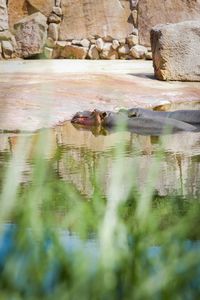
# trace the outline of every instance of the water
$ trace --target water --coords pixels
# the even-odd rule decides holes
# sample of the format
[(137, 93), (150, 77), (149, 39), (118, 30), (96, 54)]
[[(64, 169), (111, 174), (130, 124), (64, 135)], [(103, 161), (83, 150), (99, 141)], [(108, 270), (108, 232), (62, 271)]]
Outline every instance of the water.
[[(125, 169), (131, 167), (130, 175), (136, 189), (142, 193), (148, 184), (148, 172), (152, 167), (160, 148), (161, 140), (163, 152), (160, 163), (158, 176), (154, 186), (156, 197), (153, 201), (153, 209), (155, 213), (161, 215), (161, 221), (157, 236), (150, 233), (143, 232), (140, 238), (142, 242), (146, 240), (143, 250), (139, 255), (134, 235), (136, 231), (130, 230), (135, 222), (133, 203), (126, 203), (122, 211), (124, 223), (130, 231), (130, 247), (136, 247), (136, 258), (139, 267), (146, 260), (152, 262), (152, 267), (147, 270), (150, 277), (160, 272), (160, 266), (167, 264), (169, 252), (173, 261), (175, 252), (183, 248), (183, 253), (187, 258), (188, 252), (195, 261), (195, 272), (191, 275), (186, 290), (191, 283), (195, 287), (194, 291), (198, 291), (199, 281), (199, 275), (198, 259), (194, 259), (199, 255), (199, 226), (192, 226), (193, 220), (187, 223), (188, 229), (183, 239), (177, 233), (171, 243), (167, 242), (167, 234), (163, 240), (161, 232), (168, 229), (181, 220), (191, 203), (197, 202), (200, 198), (200, 133), (194, 133), (184, 132), (162, 136), (160, 141), (160, 137), (140, 135), (128, 132), (119, 132), (111, 133), (104, 131), (99, 132), (95, 131), (77, 130), (69, 121), (52, 129), (42, 131), (44, 137), (48, 136), (51, 142), (51, 148), (44, 147), (44, 153), (45, 161), (50, 163), (49, 182), (53, 173), (56, 179), (55, 184), (62, 183), (68, 183), (83, 196), (80, 201), (76, 197), (70, 200), (66, 198), (60, 199), (58, 194), (63, 186), (60, 186), (45, 207), (45, 197), (41, 197), (42, 201), (38, 200), (39, 208), (39, 213), (45, 227), (42, 239), (39, 244), (35, 236), (35, 227), (37, 231), (37, 213), (27, 213), (32, 220), (29, 224), (24, 214), (25, 224), (19, 220), (20, 227), (15, 218), (8, 220), (11, 224), (0, 225), (0, 269), (5, 270), (10, 266), (11, 272), (7, 274), (1, 272), (0, 277), (11, 279), (14, 289), (28, 294), (38, 290), (50, 294), (62, 278), (60, 274), (65, 270), (60, 254), (60, 247), (55, 250), (53, 237), (48, 234), (54, 230), (66, 254), (66, 260), (70, 260), (70, 266), (66, 270), (71, 270), (71, 261), (79, 267), (80, 262), (86, 262), (88, 274), (95, 274), (98, 270), (98, 262), (101, 255), (100, 237), (98, 231), (102, 223), (103, 215), (101, 211), (101, 203), (96, 203), (93, 197), (94, 187), (94, 175), (97, 174), (101, 178), (102, 194), (106, 196), (113, 176), (112, 168), (116, 161), (115, 150), (120, 146), (119, 141), (125, 145), (123, 152), (123, 164)], [(5, 170), (9, 163), (9, 159), (16, 151), (17, 144), (22, 136), (26, 136), (29, 149), (21, 180), (21, 187), (29, 186), (32, 176), (35, 156), (38, 142), (41, 137), (41, 132), (34, 133), (0, 133), (0, 187), (5, 179)], [(177, 264), (178, 278), (185, 275), (183, 260)], [(43, 264), (47, 266), (43, 272), (42, 280), (35, 283), (35, 274), (41, 271)], [(79, 224), (79, 206), (83, 199), (88, 205), (80, 213), (84, 212)], [(175, 196), (176, 201), (169, 210), (169, 202)], [(88, 231), (84, 239), (81, 233), (81, 227)], [(84, 219), (87, 218), (88, 225), (84, 227)], [(34, 280), (28, 282), (28, 278), (33, 275)], [(55, 251), (48, 261), (50, 251)], [(199, 224), (198, 220), (194, 220), (194, 224)], [(126, 183), (121, 188), (126, 190)], [(48, 224), (48, 216), (52, 222)], [(100, 197), (97, 201), (105, 200)], [(72, 214), (68, 213), (71, 208)]]
[[(45, 158), (49, 160), (56, 156), (54, 168), (60, 179), (71, 183), (77, 188), (80, 193), (91, 197), (93, 192), (92, 188), (91, 175), (100, 172), (99, 168), (103, 165), (104, 180), (103, 181), (104, 192), (106, 193), (112, 166), (115, 160), (113, 153), (117, 144), (121, 140), (125, 145), (125, 149), (123, 153), (124, 161), (124, 165), (133, 165), (133, 173), (136, 174), (136, 185), (140, 191), (144, 188), (148, 171), (151, 167), (155, 159), (155, 155), (158, 151), (160, 146), (160, 138), (153, 136), (144, 136), (127, 132), (122, 133), (118, 132), (105, 135), (97, 135), (97, 133), (89, 131), (80, 131), (74, 128), (69, 121), (60, 126), (46, 131), (50, 136), (52, 145), (51, 149), (46, 151)], [(164, 153), (160, 166), (159, 176), (155, 185), (155, 190), (158, 195), (163, 196), (174, 194), (185, 197), (200, 198), (200, 133), (181, 132), (176, 134), (166, 135), (162, 137)], [(21, 135), (9, 133), (5, 134), (0, 134), (0, 167), (3, 171), (7, 166), (10, 155), (14, 153), (17, 144)], [(30, 148), (27, 160), (23, 170), (23, 175), (22, 182), (25, 183), (29, 181), (32, 170), (32, 160), (36, 149), (36, 145), (39, 138), (39, 133), (27, 134), (27, 139), (30, 144)], [(4, 172), (0, 171), (0, 180), (2, 181)]]
[[(93, 130), (77, 130), (70, 122), (66, 122), (61, 125), (54, 128), (32, 133), (0, 133), (0, 188), (3, 183), (5, 174), (6, 167), (8, 166), (10, 157), (15, 153), (17, 145), (21, 138), (25, 136), (29, 147), (28, 156), (24, 165), (21, 180), (21, 185), (26, 186), (31, 182), (32, 178), (34, 158), (38, 147), (38, 142), (41, 137), (42, 132), (44, 140), (48, 135), (50, 141), (51, 147), (45, 147), (46, 143), (43, 145), (45, 160), (51, 162), (51, 168), (50, 172), (56, 177), (56, 182), (68, 183), (87, 200), (92, 200), (95, 189), (94, 182), (94, 175), (98, 175), (101, 188), (101, 192), (105, 197), (107, 196), (113, 174), (112, 173), (113, 166), (116, 162), (115, 150), (119, 147), (119, 142), (125, 145), (123, 152), (123, 164), (125, 168), (129, 167), (130, 171), (129, 178), (133, 183), (135, 188), (141, 195), (151, 180), (148, 175), (156, 159), (161, 147), (163, 152), (159, 165), (159, 170), (158, 175), (154, 184), (154, 192), (164, 204), (167, 198), (174, 197), (179, 197), (183, 203), (189, 199), (194, 201), (200, 199), (200, 132), (182, 132), (174, 134), (163, 135), (162, 137), (135, 134), (127, 131), (121, 132), (113, 132)], [(54, 205), (54, 209), (57, 219), (61, 219), (64, 214), (64, 210), (62, 202), (57, 201)], [(127, 187), (125, 183), (121, 188), (125, 191)], [(179, 106), (180, 109), (184, 109), (188, 106)], [(199, 104), (192, 108), (199, 109)]]

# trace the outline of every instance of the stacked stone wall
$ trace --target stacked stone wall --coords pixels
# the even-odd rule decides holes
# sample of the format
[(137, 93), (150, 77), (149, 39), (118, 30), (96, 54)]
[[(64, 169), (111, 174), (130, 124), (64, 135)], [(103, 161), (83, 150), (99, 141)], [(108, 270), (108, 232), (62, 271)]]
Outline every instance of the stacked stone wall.
[[(151, 27), (159, 23), (181, 19), (186, 19), (200, 16), (200, 0), (160, 0), (158, 5), (158, 1), (150, 0), (0, 0), (0, 59), (6, 59), (18, 57), (24, 58), (36, 56), (49, 59), (54, 58), (100, 59), (151, 59), (152, 55), (150, 45), (149, 31)], [(169, 14), (171, 5), (173, 6), (173, 16)], [(181, 8), (184, 10), (181, 14)]]
[[(146, 47), (138, 45), (137, 12), (137, 0), (57, 0), (0, 0), (4, 9), (4, 14), (7, 19), (7, 25), (1, 30), (0, 35), (1, 42), (0, 51), (1, 59), (20, 57), (24, 58), (36, 56), (50, 59), (54, 58), (103, 59), (116, 59), (151, 58), (151, 54)], [(39, 12), (46, 17), (47, 29), (46, 39), (44, 44), (44, 25), (42, 30), (37, 29), (41, 26), (41, 16), (37, 17)], [(30, 51), (29, 51), (27, 42), (30, 41)], [(3, 16), (2, 10), (0, 13)]]
[(9, 31), (8, 14), (7, 5), (7, 1), (5, 0), (0, 0), (0, 59), (8, 59), (15, 58), (15, 51), (17, 46), (15, 38), (13, 34)]

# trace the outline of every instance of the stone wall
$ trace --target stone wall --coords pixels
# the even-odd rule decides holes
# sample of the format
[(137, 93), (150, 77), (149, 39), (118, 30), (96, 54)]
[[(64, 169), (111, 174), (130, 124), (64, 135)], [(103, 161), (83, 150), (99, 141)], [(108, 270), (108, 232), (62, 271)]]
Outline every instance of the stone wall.
[(8, 15), (7, 5), (7, 1), (5, 0), (0, 0), (0, 59), (4, 58), (5, 59), (15, 58), (15, 50), (17, 46), (15, 38), (11, 33), (9, 30)]
[(128, 22), (131, 13), (129, 1), (109, 0), (86, 0), (63, 0), (61, 5), (63, 14), (63, 18), (61, 22), (59, 40), (74, 39), (78, 39), (89, 38), (97, 36), (102, 37), (106, 36), (110, 36), (115, 39), (119, 39), (123, 38), (132, 33), (133, 27), (132, 21)]
[(6, 2), (5, 0), (0, 0), (0, 31), (8, 30), (8, 16)]
[[(2, 58), (13, 58), (18, 56), (23, 58), (32, 57), (36, 55), (50, 59), (51, 58), (106, 59), (123, 59), (144, 58), (151, 59), (151, 55), (146, 48), (138, 45), (137, 14), (137, 0), (36, 0), (0, 0), (3, 5), (3, 11), (0, 11), (0, 15), (7, 21), (7, 27), (2, 28), (3, 36), (0, 37), (1, 41), (0, 52)], [(38, 13), (43, 14), (46, 18), (47, 23), (46, 36), (44, 31), (45, 30), (41, 15), (39, 17)], [(9, 55), (5, 54), (2, 48), (10, 48)], [(30, 43), (30, 49), (28, 49), (28, 43)], [(10, 42), (12, 36), (13, 43)], [(45, 35), (46, 39), (44, 44)]]
[(121, 59), (148, 58), (151, 56), (146, 48), (138, 45), (137, 16), (136, 12), (137, 1), (123, 0), (96, 0), (95, 2), (92, 0), (64, 0), (58, 1), (48, 17), (48, 36), (44, 52), (45, 58), (52, 58), (105, 59)]
[(200, 0), (139, 0), (138, 9), (138, 17), (139, 39), (140, 43), (145, 46), (150, 46), (150, 32), (151, 28), (158, 24), (175, 23), (183, 21), (196, 20), (200, 20)]
[[(0, 58), (29, 57), (37, 55), (50, 59), (50, 58), (109, 59), (136, 59), (141, 58), (152, 59), (149, 38), (149, 31), (153, 25), (158, 23), (173, 22), (182, 19), (195, 18), (200, 17), (200, 0), (95, 0), (0, 0)], [(31, 51), (27, 50), (29, 40), (30, 42)], [(44, 17), (48, 27), (44, 26)], [(38, 13), (42, 14), (45, 17), (38, 16)]]

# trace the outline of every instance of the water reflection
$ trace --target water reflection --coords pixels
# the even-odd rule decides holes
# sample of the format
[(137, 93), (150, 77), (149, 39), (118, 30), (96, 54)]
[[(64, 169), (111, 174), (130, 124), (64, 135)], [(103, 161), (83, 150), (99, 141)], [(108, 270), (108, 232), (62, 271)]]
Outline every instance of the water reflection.
[[(125, 143), (124, 160), (124, 165), (133, 165), (136, 176), (134, 179), (139, 190), (142, 190), (145, 186), (148, 171), (155, 159), (155, 154), (159, 149), (160, 145), (160, 141), (159, 137), (151, 136), (144, 136), (128, 132), (117, 132), (106, 135), (98, 135), (94, 132), (75, 129), (70, 122), (67, 122), (53, 129), (46, 130), (46, 134), (49, 134), (51, 141), (51, 148), (46, 151), (45, 155), (47, 159), (51, 159), (59, 148), (59, 154), (57, 157), (54, 167), (59, 177), (63, 180), (73, 183), (80, 192), (90, 197), (93, 192), (92, 175), (99, 171), (99, 167), (103, 167), (104, 171), (103, 182), (104, 193), (109, 183), (110, 172), (114, 159), (113, 152), (120, 138)], [(161, 196), (165, 196), (171, 194), (177, 194), (183, 196), (191, 196), (197, 198), (200, 196), (200, 133), (181, 132), (179, 133), (162, 136), (162, 140), (164, 152), (160, 167), (160, 172), (155, 187), (156, 192)], [(9, 155), (15, 151), (16, 146), (21, 134), (0, 134), (0, 165), (2, 171), (6, 166)], [(26, 135), (31, 145), (27, 162), (24, 169), (22, 182), (26, 182), (30, 180), (30, 176), (32, 169), (32, 158), (36, 150), (37, 142), (39, 138), (39, 133)], [(4, 175), (1, 171), (0, 178)]]

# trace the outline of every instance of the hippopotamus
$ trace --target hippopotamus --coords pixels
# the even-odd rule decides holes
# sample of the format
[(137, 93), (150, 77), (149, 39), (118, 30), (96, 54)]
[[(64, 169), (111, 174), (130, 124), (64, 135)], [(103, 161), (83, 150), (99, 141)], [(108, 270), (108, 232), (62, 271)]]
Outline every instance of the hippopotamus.
[(181, 110), (165, 112), (163, 111), (153, 111), (141, 108), (132, 108), (126, 111), (129, 117), (136, 117), (155, 118), (161, 118), (159, 117), (165, 118), (169, 118), (177, 120), (191, 124), (200, 124), (200, 110)]
[(134, 108), (129, 110), (123, 110), (118, 112), (104, 111), (97, 111), (99, 110), (79, 112), (75, 114), (71, 121), (74, 124), (89, 127), (99, 126), (108, 128), (119, 127), (121, 123), (121, 127), (133, 132), (141, 134), (152, 135), (159, 135), (166, 132), (189, 131), (195, 131), (196, 127), (190, 124), (162, 114), (157, 114), (154, 118), (154, 114), (158, 113), (150, 111), (136, 108), (135, 110)]

